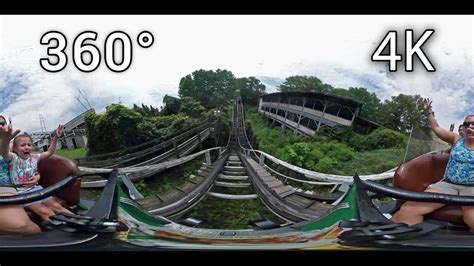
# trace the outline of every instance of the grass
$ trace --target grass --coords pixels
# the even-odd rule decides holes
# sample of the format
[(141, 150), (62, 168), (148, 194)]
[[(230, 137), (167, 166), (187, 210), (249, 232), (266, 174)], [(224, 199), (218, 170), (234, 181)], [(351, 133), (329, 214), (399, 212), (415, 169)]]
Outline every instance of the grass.
[(189, 211), (172, 219), (178, 222), (183, 219), (190, 217), (198, 219), (204, 222), (198, 226), (202, 228), (223, 229), (249, 229), (249, 222), (253, 222), (263, 220), (269, 220), (279, 224), (284, 223), (285, 222), (273, 214), (259, 199), (243, 200), (232, 200), (218, 199), (211, 197), (207, 197), (197, 205)]
[[(360, 175), (375, 174), (381, 173), (397, 166), (402, 163), (404, 152), (404, 148), (392, 148), (390, 149), (381, 149), (362, 152), (354, 152), (355, 156), (352, 160), (345, 162), (341, 162), (337, 169), (333, 169), (329, 174), (349, 175), (353, 175), (356, 173)], [(257, 112), (256, 108), (246, 108), (246, 121), (250, 122), (253, 134), (255, 134), (258, 140), (259, 145), (258, 149), (273, 155), (276, 156), (276, 151), (279, 149), (297, 142), (311, 142), (317, 140), (310, 138), (305, 138), (294, 135), (292, 131), (287, 130), (283, 131), (279, 128), (270, 128), (265, 119)]]
[(303, 137), (295, 135), (292, 131), (282, 129), (277, 127), (271, 128), (269, 123), (262, 115), (258, 113), (256, 107), (249, 107), (245, 109), (245, 116), (246, 122), (250, 123), (252, 133), (257, 136), (258, 144), (258, 149), (275, 155), (273, 152), (288, 145), (299, 142), (310, 141)]
[(171, 168), (164, 171), (146, 180), (142, 180), (135, 183), (137, 190), (145, 197), (152, 196), (161, 193), (169, 191), (176, 187), (184, 184), (189, 180), (191, 175), (196, 175), (198, 170), (203, 166), (203, 160), (198, 158), (192, 161), (183, 164), (178, 167)]
[(82, 158), (86, 156), (87, 152), (87, 149), (85, 148), (77, 148), (79, 149), (71, 150), (66, 149), (56, 150), (54, 154), (60, 156), (70, 159)]
[(344, 163), (340, 163), (343, 165), (340, 170), (342, 175), (352, 175), (357, 174), (361, 175), (376, 174), (381, 173), (397, 166), (402, 163), (403, 158), (404, 154), (404, 149), (400, 148), (394, 148), (390, 149), (381, 149), (369, 151), (361, 152), (356, 152), (354, 159)]

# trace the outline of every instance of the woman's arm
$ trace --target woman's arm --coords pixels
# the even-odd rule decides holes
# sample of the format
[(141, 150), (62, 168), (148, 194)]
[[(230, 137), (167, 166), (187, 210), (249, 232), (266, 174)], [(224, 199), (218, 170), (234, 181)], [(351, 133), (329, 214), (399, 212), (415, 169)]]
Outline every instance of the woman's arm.
[(10, 151), (9, 146), (11, 139), (12, 139), (18, 134), (19, 134), (20, 130), (15, 130), (14, 132), (11, 124), (3, 126), (0, 126), (0, 154), (4, 159), (6, 161), (10, 161), (13, 159), (13, 155)]

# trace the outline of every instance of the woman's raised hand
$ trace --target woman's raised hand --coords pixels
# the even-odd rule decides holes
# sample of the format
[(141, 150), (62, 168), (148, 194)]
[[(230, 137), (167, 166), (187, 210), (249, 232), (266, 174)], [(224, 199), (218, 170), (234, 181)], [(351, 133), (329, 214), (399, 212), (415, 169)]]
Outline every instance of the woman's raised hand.
[(430, 111), (431, 113), (432, 104), (432, 100), (428, 99), (430, 98), (425, 98), (423, 102), (423, 107), (425, 111), (429, 113)]

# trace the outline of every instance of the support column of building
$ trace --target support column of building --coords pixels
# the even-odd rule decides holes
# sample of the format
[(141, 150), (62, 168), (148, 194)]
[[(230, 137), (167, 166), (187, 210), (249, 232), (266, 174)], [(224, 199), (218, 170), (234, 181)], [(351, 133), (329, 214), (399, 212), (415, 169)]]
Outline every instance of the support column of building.
[(339, 117), (339, 114), (342, 108), (341, 104), (340, 106), (339, 104), (339, 108), (337, 113), (336, 116)]
[(282, 123), (282, 129), (285, 129), (285, 126), (287, 122), (287, 117), (289, 112), (287, 110), (283, 111), (285, 112), (284, 123)]
[(354, 121), (356, 116), (357, 116), (358, 112), (359, 112), (359, 108), (357, 107), (355, 111), (353, 113), (351, 109), (349, 109), (351, 112), (352, 113), (351, 126), (352, 127)]
[(324, 105), (322, 113), (321, 118), (324, 118), (326, 108), (328, 107), (328, 103), (325, 99), (324, 101)]
[(298, 133), (300, 127), (300, 123), (303, 116), (301, 114), (297, 114), (298, 120), (297, 125), (294, 131), (294, 133)]
[(321, 125), (321, 121), (316, 121), (316, 120), (314, 121), (318, 124), (317, 125), (316, 133), (319, 132)]

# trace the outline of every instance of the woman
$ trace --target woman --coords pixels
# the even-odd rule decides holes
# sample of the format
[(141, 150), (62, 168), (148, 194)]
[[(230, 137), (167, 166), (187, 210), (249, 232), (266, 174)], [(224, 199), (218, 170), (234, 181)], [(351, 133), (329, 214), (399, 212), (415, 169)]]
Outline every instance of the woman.
[[(34, 234), (42, 232), (38, 225), (31, 221), (24, 209), (22, 205), (0, 205), (0, 234)], [(10, 185), (11, 183), (8, 170), (8, 165), (4, 160), (2, 156), (0, 156), (0, 197), (7, 196), (16, 195), (16, 189)], [(9, 143), (12, 138), (19, 133), (19, 130), (13, 131), (11, 124), (7, 125), (6, 118), (0, 115), (0, 149), (9, 149)]]
[[(432, 100), (424, 99), (424, 108), (427, 113), (430, 125), (434, 133), (441, 139), (453, 145), (450, 154), (449, 160), (442, 180), (428, 187), (424, 192), (429, 192), (469, 196), (474, 196), (474, 115), (469, 115), (464, 119), (462, 133), (464, 133), (460, 135), (440, 127), (433, 115), (431, 108)], [(419, 223), (423, 221), (423, 215), (430, 213), (444, 206), (444, 204), (437, 203), (417, 202), (408, 201), (403, 204), (400, 209), (391, 219), (397, 223), (405, 223), (410, 225)], [(471, 230), (474, 230), (474, 206), (462, 206), (463, 218), (464, 222), (469, 226)]]

